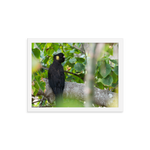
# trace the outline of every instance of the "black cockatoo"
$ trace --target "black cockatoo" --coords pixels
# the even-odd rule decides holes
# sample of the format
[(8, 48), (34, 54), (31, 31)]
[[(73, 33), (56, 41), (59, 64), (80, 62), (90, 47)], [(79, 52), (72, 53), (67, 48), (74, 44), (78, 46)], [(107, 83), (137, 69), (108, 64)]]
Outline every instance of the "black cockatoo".
[(55, 55), (54, 55), (53, 59), (54, 57), (54, 59), (52, 64), (50, 65), (48, 73), (49, 84), (52, 89), (53, 93), (55, 94), (56, 106), (62, 106), (63, 100), (63, 92), (65, 84), (65, 77), (63, 67), (61, 63), (65, 61), (65, 57), (63, 53), (59, 53)]

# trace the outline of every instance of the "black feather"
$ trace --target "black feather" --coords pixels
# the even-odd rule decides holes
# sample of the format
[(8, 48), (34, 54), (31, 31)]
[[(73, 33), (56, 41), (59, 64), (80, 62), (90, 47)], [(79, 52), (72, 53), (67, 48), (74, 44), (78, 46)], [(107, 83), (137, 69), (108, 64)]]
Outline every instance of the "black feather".
[(49, 68), (48, 74), (49, 84), (52, 89), (54, 94), (55, 94), (56, 106), (61, 106), (63, 102), (63, 92), (65, 84), (65, 79), (63, 67), (61, 64), (61, 63), (65, 61), (64, 54), (62, 53), (58, 53), (60, 54), (54, 55), (54, 60), (50, 67)]

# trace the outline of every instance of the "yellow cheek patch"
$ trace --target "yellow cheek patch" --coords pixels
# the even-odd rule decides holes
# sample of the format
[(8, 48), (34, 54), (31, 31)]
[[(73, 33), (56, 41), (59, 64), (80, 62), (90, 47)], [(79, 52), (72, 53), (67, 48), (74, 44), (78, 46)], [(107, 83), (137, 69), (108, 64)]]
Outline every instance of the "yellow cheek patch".
[(59, 56), (56, 56), (56, 60), (59, 60)]

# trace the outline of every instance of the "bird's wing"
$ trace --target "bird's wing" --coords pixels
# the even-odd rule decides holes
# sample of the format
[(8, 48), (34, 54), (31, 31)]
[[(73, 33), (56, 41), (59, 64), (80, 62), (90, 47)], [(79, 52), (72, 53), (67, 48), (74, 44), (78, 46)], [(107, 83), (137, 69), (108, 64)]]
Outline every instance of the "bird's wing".
[(60, 68), (55, 68), (55, 65), (52, 64), (49, 69), (48, 75), (50, 87), (51, 87), (55, 95), (59, 94), (63, 92), (64, 84), (64, 75), (63, 68), (61, 65)]

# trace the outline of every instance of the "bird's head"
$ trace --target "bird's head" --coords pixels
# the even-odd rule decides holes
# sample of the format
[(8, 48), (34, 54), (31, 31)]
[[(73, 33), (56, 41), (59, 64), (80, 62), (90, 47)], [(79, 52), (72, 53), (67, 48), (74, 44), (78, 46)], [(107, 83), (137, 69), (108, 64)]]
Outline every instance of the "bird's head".
[(65, 61), (65, 57), (63, 53), (59, 53), (55, 55), (54, 56), (54, 60), (60, 63), (64, 62)]

